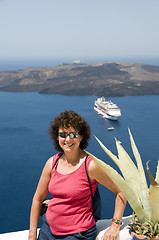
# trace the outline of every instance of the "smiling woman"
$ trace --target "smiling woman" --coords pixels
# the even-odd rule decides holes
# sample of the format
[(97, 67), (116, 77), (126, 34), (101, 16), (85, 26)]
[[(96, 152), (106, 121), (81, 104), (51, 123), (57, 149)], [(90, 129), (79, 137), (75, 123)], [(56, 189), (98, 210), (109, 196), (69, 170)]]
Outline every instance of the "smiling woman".
[(30, 218), (30, 223), (29, 240), (37, 240), (37, 227), (42, 204), (49, 191), (53, 197), (49, 202), (46, 213), (42, 217), (44, 222), (39, 233), (38, 240), (49, 240), (64, 239), (75, 240), (80, 239), (95, 240), (96, 238), (97, 232), (95, 219), (93, 214), (92, 199), (96, 191), (98, 183), (100, 183), (116, 194), (116, 201), (114, 215), (111, 226), (104, 234), (103, 240), (111, 239), (116, 240), (118, 236), (122, 218), (126, 203), (126, 199), (121, 192), (111, 180), (108, 176), (92, 159), (84, 150), (88, 146), (88, 142), (91, 132), (90, 128), (85, 119), (73, 111), (65, 111), (58, 115), (51, 124), (49, 129), (49, 133), (54, 143), (54, 148), (60, 152), (52, 157), (47, 161), (44, 168), (36, 191), (33, 199)]

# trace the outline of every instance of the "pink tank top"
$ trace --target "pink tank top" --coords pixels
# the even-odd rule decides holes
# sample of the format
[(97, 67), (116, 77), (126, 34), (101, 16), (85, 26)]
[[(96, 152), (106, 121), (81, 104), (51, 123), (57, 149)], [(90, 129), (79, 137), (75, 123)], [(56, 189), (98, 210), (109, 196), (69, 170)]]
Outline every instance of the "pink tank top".
[[(95, 223), (92, 213), (92, 202), (90, 188), (87, 177), (85, 169), (85, 160), (74, 172), (67, 174), (61, 174), (56, 171), (56, 166), (54, 166), (56, 161), (60, 154), (56, 154), (53, 158), (53, 167), (51, 175), (51, 179), (49, 185), (49, 191), (54, 198), (49, 201), (48, 208), (46, 212), (46, 218), (53, 234), (58, 235), (65, 235), (85, 231), (92, 227)], [(96, 180), (92, 180), (90, 179), (92, 187), (93, 194), (94, 194), (98, 183)], [(87, 169), (90, 162), (92, 160), (90, 156), (88, 156), (87, 161)]]

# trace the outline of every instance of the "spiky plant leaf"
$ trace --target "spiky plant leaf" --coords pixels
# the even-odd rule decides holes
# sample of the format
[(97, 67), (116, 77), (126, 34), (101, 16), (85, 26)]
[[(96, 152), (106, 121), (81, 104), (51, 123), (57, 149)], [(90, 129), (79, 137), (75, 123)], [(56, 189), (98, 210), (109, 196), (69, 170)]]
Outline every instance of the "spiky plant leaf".
[(137, 215), (141, 222), (143, 222), (147, 216), (140, 201), (133, 188), (134, 186), (126, 181), (119, 173), (107, 164), (101, 160), (96, 157), (92, 154), (88, 152), (87, 152), (96, 163), (98, 166), (102, 168), (113, 181), (116, 185), (123, 193), (127, 199), (130, 205), (134, 211)]
[(140, 195), (143, 203), (143, 205), (147, 214), (147, 218), (150, 219), (151, 215), (151, 208), (149, 198), (149, 192), (145, 175), (144, 169), (143, 167), (141, 158), (138, 150), (136, 146), (135, 142), (131, 133), (130, 129), (128, 129), (131, 143), (131, 145), (133, 152), (134, 155), (137, 163), (139, 174), (140, 181), (139, 179), (140, 187), (140, 191), (141, 191)]

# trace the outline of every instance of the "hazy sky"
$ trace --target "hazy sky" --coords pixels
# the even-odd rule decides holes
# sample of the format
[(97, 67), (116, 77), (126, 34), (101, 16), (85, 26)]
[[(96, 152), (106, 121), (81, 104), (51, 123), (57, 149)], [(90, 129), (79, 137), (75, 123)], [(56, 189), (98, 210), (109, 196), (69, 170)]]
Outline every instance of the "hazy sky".
[(87, 57), (134, 57), (138, 56), (143, 57), (159, 57), (159, 0), (0, 0), (0, 58), (39, 58), (72, 57), (76, 58)]

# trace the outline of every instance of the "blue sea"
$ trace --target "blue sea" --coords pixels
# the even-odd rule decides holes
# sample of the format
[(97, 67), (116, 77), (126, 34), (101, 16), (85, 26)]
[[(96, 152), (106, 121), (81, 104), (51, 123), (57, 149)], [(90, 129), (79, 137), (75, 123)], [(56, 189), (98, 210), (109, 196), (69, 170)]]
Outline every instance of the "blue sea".
[[(110, 98), (112, 101), (118, 104), (122, 112), (122, 118), (118, 121), (111, 121), (103, 118), (94, 111), (93, 106), (96, 96), (66, 96), (49, 94), (45, 95), (39, 94), (35, 92), (23, 93), (18, 93), (0, 92), (0, 188), (1, 192), (0, 203), (0, 214), (1, 218), (0, 233), (13, 231), (27, 229), (29, 225), (29, 215), (32, 198), (35, 190), (43, 167), (47, 159), (51, 156), (56, 153), (53, 146), (47, 131), (50, 123), (58, 113), (64, 110), (74, 110), (83, 116), (89, 123), (92, 131), (92, 135), (87, 150), (117, 169), (115, 165), (103, 151), (98, 144), (94, 137), (95, 134), (113, 153), (117, 153), (115, 145), (115, 138), (121, 141), (123, 146), (133, 158), (129, 140), (128, 126), (132, 132), (143, 161), (144, 168), (147, 161), (151, 160), (149, 165), (153, 175), (155, 175), (157, 163), (159, 155), (159, 109), (158, 105), (159, 101), (159, 96), (119, 97)], [(100, 185), (100, 189), (102, 200), (102, 218), (111, 218), (113, 214), (114, 202), (114, 194)], [(128, 203), (124, 215), (130, 215), (132, 211)], [(107, 131), (112, 125), (115, 129), (112, 131)]]
[[(114, 154), (117, 154), (115, 143), (115, 138), (121, 141), (123, 146), (134, 160), (129, 141), (128, 126), (132, 133), (141, 156), (144, 168), (146, 169), (146, 162), (150, 159), (149, 167), (154, 177), (155, 175), (159, 153), (159, 95), (153, 96), (117, 97), (107, 98), (117, 103), (121, 110), (122, 115), (118, 122), (104, 119), (94, 111), (93, 106), (96, 96), (68, 96), (48, 94), (39, 94), (36, 92), (20, 93), (0, 92), (0, 193), (0, 214), (1, 218), (0, 233), (28, 229), (29, 225), (29, 218), (32, 199), (35, 190), (44, 165), (48, 158), (56, 153), (47, 131), (51, 121), (62, 111), (67, 110), (74, 110), (83, 116), (89, 123), (92, 131), (92, 135), (87, 150), (95, 155), (119, 171), (116, 166), (103, 151), (95, 139), (94, 135), (98, 137)], [(113, 214), (115, 195), (102, 186), (99, 186), (102, 200), (102, 218), (111, 218)], [(3, 66), (0, 61), (0, 71), (22, 69), (25, 67), (30, 67), (30, 63), (19, 65), (7, 65), (5, 62)], [(132, 213), (131, 207), (127, 204), (124, 215), (128, 215)], [(108, 131), (108, 127), (114, 127), (114, 131)], [(148, 175), (145, 169), (147, 180), (149, 185)], [(39, 226), (42, 224), (40, 220)]]

